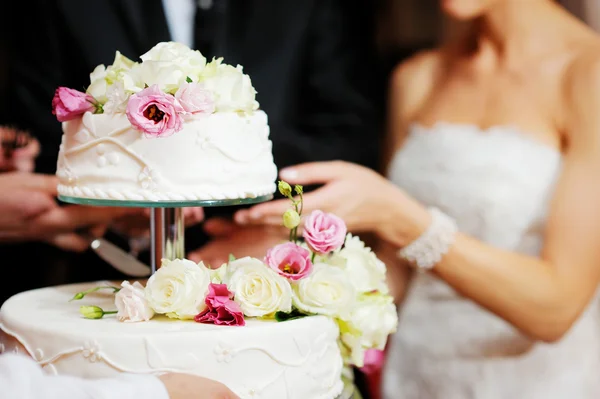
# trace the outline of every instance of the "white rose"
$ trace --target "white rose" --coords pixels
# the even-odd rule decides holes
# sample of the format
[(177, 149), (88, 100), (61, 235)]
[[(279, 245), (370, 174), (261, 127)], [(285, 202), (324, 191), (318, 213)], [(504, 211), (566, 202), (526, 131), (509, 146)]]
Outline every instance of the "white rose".
[(176, 42), (160, 42), (151, 49), (140, 57), (143, 62), (150, 61), (155, 61), (177, 63), (182, 64), (182, 67), (193, 69), (198, 73), (202, 72), (206, 65), (206, 58), (198, 51), (190, 48), (184, 44)]
[(231, 65), (221, 63), (222, 59), (217, 59), (208, 64), (201, 78), (205, 88), (211, 91), (214, 95), (216, 110), (224, 112), (235, 112), (240, 111), (247, 112), (251, 112), (258, 109), (258, 104), (255, 99), (256, 91), (253, 87), (249, 76), (243, 73), (243, 68), (240, 66), (234, 67)]
[(342, 267), (345, 271), (357, 292), (362, 293), (376, 291), (383, 293), (389, 292), (386, 282), (386, 267), (384, 263), (377, 258), (376, 254), (357, 237), (348, 234), (342, 249), (332, 255), (328, 263)]
[(106, 79), (109, 84), (113, 84), (117, 82), (122, 82), (125, 76), (137, 63), (124, 56), (118, 51), (116, 51), (115, 58), (112, 65), (108, 66), (106, 69)]
[[(86, 90), (88, 94), (92, 95), (95, 99), (103, 104), (109, 100), (108, 96), (111, 86), (118, 82), (122, 82), (125, 89), (133, 85), (130, 74), (131, 69), (137, 65), (135, 62), (122, 55), (118, 50), (117, 50), (113, 64), (106, 67), (103, 65), (98, 65), (90, 75), (90, 85)], [(137, 90), (131, 91), (131, 89), (129, 94)]]
[(187, 78), (197, 83), (199, 77), (206, 65), (206, 59), (199, 51), (193, 50), (183, 44), (174, 42), (164, 42), (158, 44), (146, 53), (140, 57), (143, 62), (132, 69), (130, 77), (133, 84), (132, 90), (137, 91), (142, 90), (145, 85), (151, 86), (157, 84), (162, 90), (173, 94), (181, 84), (185, 83)]
[(118, 320), (126, 322), (133, 322), (148, 321), (154, 316), (154, 312), (145, 297), (144, 287), (138, 282), (134, 282), (133, 286), (127, 280), (121, 283), (121, 288), (115, 296), (115, 303), (117, 310), (117, 316)]
[(352, 310), (349, 321), (353, 328), (359, 332), (361, 345), (367, 349), (376, 349), (383, 350), (386, 344), (389, 335), (396, 332), (398, 324), (398, 316), (396, 307), (391, 296), (379, 294), (366, 294), (359, 297)]
[(106, 67), (103, 65), (98, 65), (90, 75), (90, 84), (87, 89), (86, 92), (96, 99), (98, 102), (105, 103), (107, 99), (106, 94), (108, 86), (106, 79)]
[(346, 274), (342, 269), (322, 263), (318, 263), (314, 265), (313, 270), (309, 276), (294, 283), (293, 286), (293, 303), (295, 307), (304, 312), (323, 315), (345, 319), (347, 317), (355, 299), (355, 291)]
[(165, 314), (169, 317), (181, 319), (191, 319), (206, 308), (205, 300), (211, 280), (209, 271), (202, 262), (198, 264), (185, 259), (163, 260), (162, 265), (149, 279), (145, 290), (146, 298), (156, 313)]
[(292, 305), (292, 292), (290, 284), (286, 279), (279, 275), (261, 261), (256, 258), (245, 257), (229, 262), (226, 279), (229, 290), (234, 293), (234, 299), (240, 306), (245, 316), (253, 317), (260, 317), (270, 315), (278, 311), (286, 312), (290, 312)]
[(126, 88), (134, 92), (139, 92), (146, 86), (158, 85), (161, 90), (168, 93), (175, 92), (181, 84), (185, 82), (187, 74), (179, 65), (170, 62), (152, 61), (146, 61), (134, 67), (129, 75), (132, 84)]

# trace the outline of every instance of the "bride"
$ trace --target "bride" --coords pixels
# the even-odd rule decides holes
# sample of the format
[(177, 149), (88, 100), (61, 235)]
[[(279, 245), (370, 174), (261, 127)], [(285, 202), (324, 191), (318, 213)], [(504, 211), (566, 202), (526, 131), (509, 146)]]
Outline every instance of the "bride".
[[(343, 216), (352, 232), (375, 232), (395, 260), (387, 264), (398, 300), (403, 298), (399, 331), (391, 340), (384, 375), (385, 398), (464, 399), (518, 398), (529, 399), (600, 398), (600, 310), (596, 293), (600, 277), (600, 38), (551, 0), (441, 0), (444, 11), (457, 19), (473, 19), (473, 27), (457, 44), (418, 55), (399, 66), (393, 73), (389, 104), (388, 181), (366, 168), (342, 162), (307, 163), (281, 171), (281, 179), (298, 184), (325, 184), (305, 197), (305, 210), (322, 209)], [(275, 201), (238, 212), (235, 219), (240, 223), (278, 224), (288, 201)]]

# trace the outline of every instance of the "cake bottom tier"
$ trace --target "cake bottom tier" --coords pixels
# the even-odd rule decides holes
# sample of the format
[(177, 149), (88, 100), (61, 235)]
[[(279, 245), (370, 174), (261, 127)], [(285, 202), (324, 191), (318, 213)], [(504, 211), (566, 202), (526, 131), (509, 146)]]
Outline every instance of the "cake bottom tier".
[(0, 310), (0, 351), (24, 351), (34, 358), (48, 373), (94, 378), (107, 377), (123, 372), (138, 373), (184, 372), (199, 375), (222, 382), (243, 399), (335, 399), (343, 393), (342, 360), (337, 341), (339, 332), (335, 323), (326, 317), (316, 316), (282, 322), (255, 320), (249, 319), (244, 327), (217, 326), (157, 317), (147, 322), (123, 324), (110, 315), (97, 321), (81, 318), (78, 311), (80, 305), (97, 305), (106, 310), (114, 310), (113, 295), (99, 293), (87, 295), (82, 301), (68, 302), (76, 294), (101, 283), (70, 285), (46, 288), (21, 293), (6, 301)]

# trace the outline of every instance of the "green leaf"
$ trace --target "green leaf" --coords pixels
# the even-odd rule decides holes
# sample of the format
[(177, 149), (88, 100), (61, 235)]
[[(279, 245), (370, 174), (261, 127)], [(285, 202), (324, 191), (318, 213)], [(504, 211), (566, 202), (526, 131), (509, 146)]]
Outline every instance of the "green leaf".
[(191, 78), (188, 76), (186, 78), (186, 82), (188, 83), (192, 83), (193, 82)]
[(280, 311), (275, 313), (275, 319), (279, 322), (280, 322), (297, 319), (302, 318), (308, 316), (307, 314), (302, 313), (298, 310), (297, 309), (293, 309), (290, 313), (282, 312)]
[(236, 257), (234, 255), (230, 253), (228, 256), (228, 262), (232, 262), (236, 260)]

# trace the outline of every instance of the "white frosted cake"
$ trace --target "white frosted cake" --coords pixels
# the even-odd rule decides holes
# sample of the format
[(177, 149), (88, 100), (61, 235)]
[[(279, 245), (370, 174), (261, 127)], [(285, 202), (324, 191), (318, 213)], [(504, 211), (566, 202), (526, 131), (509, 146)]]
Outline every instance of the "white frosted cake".
[(57, 169), (59, 195), (81, 198), (148, 201), (169, 200), (209, 200), (253, 198), (274, 193), (277, 171), (273, 160), (267, 115), (259, 109), (250, 79), (241, 68), (225, 64), (218, 58), (209, 63), (200, 53), (178, 43), (160, 43), (141, 57), (140, 64), (128, 59), (117, 52), (114, 63), (107, 67), (99, 65), (90, 76), (91, 84), (85, 93), (66, 88), (58, 88), (53, 103), (54, 114), (64, 124)]
[[(150, 373), (177, 371), (196, 374), (223, 382), (244, 399), (256, 398), (271, 399), (334, 399), (342, 393), (342, 360), (337, 342), (339, 332), (335, 322), (323, 315), (278, 323), (274, 321), (248, 320), (245, 327), (221, 326), (169, 319), (163, 316), (141, 323), (121, 323), (117, 319), (89, 320), (78, 316), (79, 304), (67, 302), (78, 292), (88, 289), (89, 285), (73, 285), (41, 289), (22, 293), (10, 299), (3, 305), (0, 315), (0, 327), (6, 334), (0, 333), (0, 351), (30, 353), (48, 373), (98, 378), (112, 376), (119, 372)], [(114, 300), (112, 295), (95, 294), (87, 297), (82, 301), (110, 309)]]

